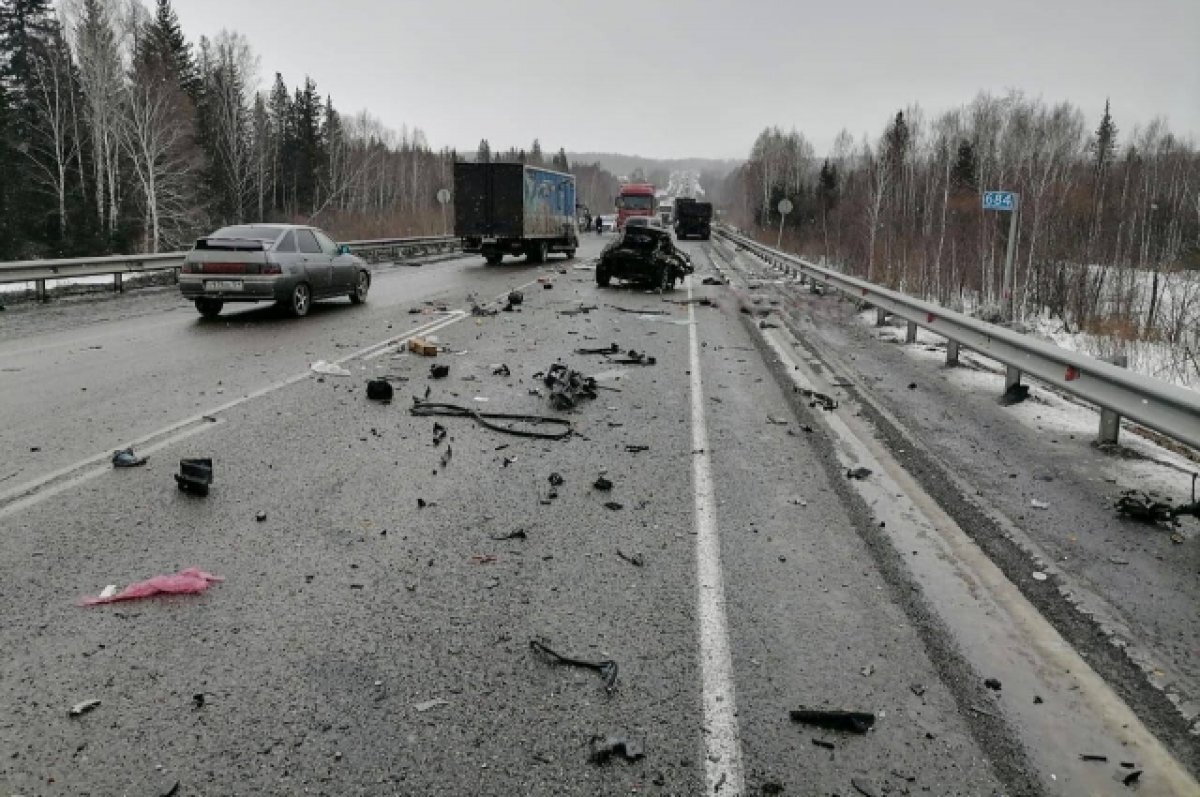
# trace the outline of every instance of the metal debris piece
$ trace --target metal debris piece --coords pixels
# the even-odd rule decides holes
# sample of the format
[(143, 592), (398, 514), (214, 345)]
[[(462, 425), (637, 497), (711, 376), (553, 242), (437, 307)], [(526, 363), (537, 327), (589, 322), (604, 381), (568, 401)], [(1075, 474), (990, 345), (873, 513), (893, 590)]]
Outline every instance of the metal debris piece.
[(809, 408), (818, 407), (826, 411), (832, 411), (838, 408), (838, 402), (829, 396), (819, 392), (807, 389), (800, 389), (799, 392), (806, 398), (810, 399)]
[(435, 447), (443, 441), (447, 435), (447, 430), (444, 426), (437, 422), (435, 422), (433, 426), (433, 444)]
[(852, 469), (848, 469), (846, 473), (847, 478), (853, 480), (865, 480), (874, 472), (868, 468), (860, 466)]
[(844, 731), (862, 734), (867, 733), (874, 724), (876, 719), (873, 713), (853, 711), (808, 709), (802, 708), (790, 711), (790, 718), (794, 722), (812, 725), (832, 730)]
[(593, 484), (594, 489), (602, 491), (611, 491), (613, 487), (613, 482), (605, 477), (601, 476), (597, 478)]
[(372, 379), (367, 382), (366, 396), (370, 400), (385, 402), (389, 402), (393, 399), (394, 390), (391, 384), (385, 379)]
[(641, 554), (637, 553), (630, 555), (624, 553), (621, 549), (617, 549), (616, 552), (618, 557), (637, 567), (642, 567), (644, 564), (644, 559)]
[(609, 501), (603, 505), (608, 509), (614, 511), (618, 511), (624, 508), (623, 504), (615, 501)]
[(180, 460), (180, 473), (173, 475), (181, 491), (199, 496), (207, 495), (213, 479), (212, 475), (213, 465), (211, 458), (186, 458)]
[(440, 698), (438, 699), (433, 699), (415, 704), (414, 707), (417, 712), (424, 713), (433, 709), (450, 705), (449, 701)]
[(512, 371), (508, 370), (508, 366), (503, 363), (492, 369), (492, 376), (512, 376)]
[(552, 405), (559, 410), (571, 409), (582, 399), (594, 399), (596, 395), (596, 382), (594, 378), (585, 376), (561, 363), (554, 363), (546, 372), (542, 382), (550, 389), (549, 399)]
[(554, 472), (550, 474), (548, 479), (549, 483), (554, 487), (562, 486), (565, 482), (564, 478), (558, 472)]
[(507, 297), (508, 304), (515, 306), (522, 305), (524, 298), (523, 291), (515, 290), (509, 293)]
[(1002, 687), (1001, 683), (998, 679), (994, 678), (988, 678), (984, 680), (984, 685), (988, 688), (994, 691), (1001, 691)]
[(589, 742), (590, 750), (589, 761), (594, 764), (604, 764), (616, 756), (622, 757), (629, 762), (636, 761), (644, 757), (644, 747), (642, 741), (619, 736), (609, 736), (605, 737), (595, 736)]
[(1156, 493), (1131, 489), (1122, 492), (1115, 505), (1118, 514), (1141, 522), (1154, 524), (1159, 523), (1177, 525), (1180, 517), (1189, 515), (1200, 518), (1200, 502), (1196, 498), (1196, 484), (1198, 475), (1193, 473), (1191, 503), (1176, 505), (1165, 499), (1159, 498)]
[(612, 660), (605, 660), (594, 662), (578, 659), (562, 655), (537, 640), (530, 640), (531, 649), (550, 658), (554, 663), (589, 669), (593, 670), (602, 676), (606, 692), (611, 694), (615, 689), (618, 673), (618, 664)]
[(490, 536), (490, 539), (497, 541), (503, 541), (520, 539), (521, 540), (527, 539), (527, 532), (523, 529), (517, 529), (506, 534)]
[(435, 379), (439, 379), (447, 377), (449, 373), (449, 365), (443, 364), (432, 364), (430, 372), (430, 378)]

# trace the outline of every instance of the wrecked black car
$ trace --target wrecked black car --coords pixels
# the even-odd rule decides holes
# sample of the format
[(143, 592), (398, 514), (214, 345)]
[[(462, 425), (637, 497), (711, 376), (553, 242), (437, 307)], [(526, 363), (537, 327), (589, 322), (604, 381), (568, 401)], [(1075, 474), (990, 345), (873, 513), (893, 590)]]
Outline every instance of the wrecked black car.
[(608, 286), (612, 278), (647, 283), (664, 291), (671, 290), (677, 282), (693, 272), (693, 267), (687, 255), (675, 247), (669, 231), (656, 219), (636, 217), (628, 220), (621, 235), (604, 249), (596, 269), (596, 283), (602, 287)]

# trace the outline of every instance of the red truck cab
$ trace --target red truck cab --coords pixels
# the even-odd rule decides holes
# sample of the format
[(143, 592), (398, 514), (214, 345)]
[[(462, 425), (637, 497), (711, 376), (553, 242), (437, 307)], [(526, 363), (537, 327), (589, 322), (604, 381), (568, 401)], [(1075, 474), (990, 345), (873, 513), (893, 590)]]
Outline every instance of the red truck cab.
[(655, 216), (656, 204), (655, 189), (654, 185), (643, 183), (629, 183), (621, 186), (620, 193), (616, 199), (617, 221), (617, 229), (623, 229), (626, 220), (631, 217), (638, 216)]

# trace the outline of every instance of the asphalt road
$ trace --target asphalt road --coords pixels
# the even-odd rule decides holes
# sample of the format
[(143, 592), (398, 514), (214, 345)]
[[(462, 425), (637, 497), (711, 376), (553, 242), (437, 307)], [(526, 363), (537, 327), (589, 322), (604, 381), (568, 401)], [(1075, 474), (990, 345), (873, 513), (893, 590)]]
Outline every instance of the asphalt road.
[[(0, 649), (0, 794), (804, 794), (1074, 794), (1080, 782), (1049, 777), (1018, 723), (990, 702), (990, 690), (875, 532), (876, 518), (848, 492), (836, 441), (775, 368), (730, 288), (692, 284), (667, 296), (596, 287), (587, 266), (601, 242), (589, 235), (577, 260), (487, 268), (478, 257), (378, 270), (368, 304), (324, 303), (303, 321), (252, 308), (207, 323), (169, 290), (8, 311), (0, 317), (0, 435), (7, 455), (0, 483)], [(497, 412), (569, 418), (576, 434), (560, 442), (505, 435), (464, 418), (413, 418), (408, 406), (428, 391), (429, 399)], [(84, 608), (83, 595), (194, 565), (225, 578), (203, 593)], [(559, 360), (600, 379), (599, 395), (564, 413), (550, 408), (539, 374)], [(799, 706), (872, 712), (875, 727), (864, 735), (801, 726), (788, 717)], [(172, 481), (179, 457), (212, 456), (215, 482), (207, 499), (182, 495)], [(594, 670), (555, 665), (529, 646), (533, 639), (567, 655), (620, 666), (613, 692)], [(590, 740), (611, 735), (641, 743), (643, 757), (590, 762)], [(574, 351), (615, 344), (654, 356), (654, 365), (620, 364)], [(151, 461), (136, 471), (108, 469), (107, 453), (136, 439)], [(403, 337), (430, 328), (444, 350), (436, 359), (404, 353)], [(471, 316), (472, 299), (488, 306), (516, 287), (526, 296), (517, 312)], [(365, 399), (365, 380), (391, 376), (397, 396), (388, 406)], [(353, 375), (320, 377), (307, 369), (314, 360), (340, 361)], [(92, 698), (101, 704), (80, 717), (67, 716), (69, 707)], [(1142, 793), (1172, 793), (1148, 771)], [(687, 245), (707, 274), (707, 246)], [(431, 363), (450, 365), (447, 379), (428, 378)], [(678, 304), (690, 297), (711, 297), (718, 306)], [(448, 429), (447, 440), (434, 445), (434, 420)], [(592, 487), (601, 473), (615, 485), (609, 493)]]

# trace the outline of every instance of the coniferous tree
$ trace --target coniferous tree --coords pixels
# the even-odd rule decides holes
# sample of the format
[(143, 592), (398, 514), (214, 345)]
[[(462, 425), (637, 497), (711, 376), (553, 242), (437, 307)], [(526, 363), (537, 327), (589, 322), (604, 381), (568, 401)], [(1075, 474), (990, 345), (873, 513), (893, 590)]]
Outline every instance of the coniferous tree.
[(544, 166), (544, 157), (542, 148), (539, 140), (535, 138), (530, 149), (527, 160), (522, 161), (535, 166)]
[(485, 138), (480, 141), (475, 158), (475, 162), (480, 163), (489, 163), (492, 159), (490, 145), (487, 139)]
[(951, 169), (951, 185), (958, 190), (974, 191), (978, 189), (977, 181), (978, 169), (976, 161), (974, 148), (969, 140), (963, 139), (959, 144), (954, 163)]

